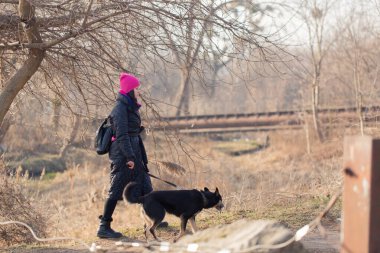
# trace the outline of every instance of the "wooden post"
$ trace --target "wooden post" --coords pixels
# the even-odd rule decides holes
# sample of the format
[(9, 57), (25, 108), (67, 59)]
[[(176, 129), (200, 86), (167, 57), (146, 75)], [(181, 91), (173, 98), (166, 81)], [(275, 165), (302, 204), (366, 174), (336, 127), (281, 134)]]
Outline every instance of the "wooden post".
[(341, 241), (341, 253), (380, 253), (380, 139), (374, 139), (369, 136), (353, 136), (351, 137), (346, 137), (344, 141), (344, 175), (343, 206), (343, 215)]

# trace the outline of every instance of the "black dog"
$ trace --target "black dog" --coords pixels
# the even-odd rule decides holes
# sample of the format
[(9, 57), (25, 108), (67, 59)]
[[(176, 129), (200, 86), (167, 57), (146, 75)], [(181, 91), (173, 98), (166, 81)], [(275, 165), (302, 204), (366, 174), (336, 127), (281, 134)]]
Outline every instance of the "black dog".
[(217, 187), (215, 192), (210, 192), (208, 188), (204, 187), (204, 191), (194, 190), (157, 191), (154, 191), (144, 196), (139, 197), (135, 197), (133, 193), (134, 189), (138, 184), (133, 182), (127, 185), (123, 193), (123, 198), (130, 203), (138, 203), (142, 204), (142, 213), (145, 220), (144, 229), (144, 234), (147, 240), (147, 231), (148, 229), (155, 239), (159, 240), (155, 234), (155, 229), (163, 220), (166, 212), (175, 215), (181, 219), (181, 229), (179, 234), (175, 241), (177, 240), (185, 234), (187, 223), (189, 219), (193, 234), (197, 229), (195, 223), (195, 217), (202, 209), (215, 207), (216, 209), (221, 210), (224, 206), (222, 202), (222, 198)]

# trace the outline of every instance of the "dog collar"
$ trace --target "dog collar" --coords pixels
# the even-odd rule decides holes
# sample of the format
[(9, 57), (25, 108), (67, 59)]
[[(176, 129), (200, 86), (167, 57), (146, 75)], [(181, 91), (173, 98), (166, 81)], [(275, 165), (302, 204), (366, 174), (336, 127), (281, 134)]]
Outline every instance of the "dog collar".
[(205, 208), (206, 207), (208, 203), (208, 201), (206, 197), (202, 192), (203, 191), (199, 191), (201, 194), (203, 200), (203, 204)]

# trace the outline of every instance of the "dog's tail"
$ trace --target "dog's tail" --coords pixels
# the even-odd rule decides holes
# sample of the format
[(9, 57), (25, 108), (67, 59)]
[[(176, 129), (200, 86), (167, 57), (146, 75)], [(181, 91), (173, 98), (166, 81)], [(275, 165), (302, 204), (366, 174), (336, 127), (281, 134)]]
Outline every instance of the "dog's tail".
[(130, 182), (125, 188), (123, 192), (123, 198), (124, 202), (127, 202), (133, 204), (138, 203), (142, 203), (143, 199), (143, 196), (136, 196), (136, 194), (134, 194), (135, 190), (135, 188), (139, 185), (135, 182)]

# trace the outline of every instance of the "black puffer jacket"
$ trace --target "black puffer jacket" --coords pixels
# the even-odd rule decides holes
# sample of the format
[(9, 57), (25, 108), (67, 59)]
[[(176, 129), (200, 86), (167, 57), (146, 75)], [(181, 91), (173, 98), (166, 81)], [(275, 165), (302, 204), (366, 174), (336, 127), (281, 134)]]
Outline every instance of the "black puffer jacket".
[(119, 94), (114, 108), (110, 114), (113, 127), (116, 139), (112, 144), (109, 154), (109, 158), (113, 164), (125, 164), (129, 161), (134, 161), (136, 164), (136, 156), (133, 148), (131, 142), (130, 137), (134, 136), (134, 137), (138, 136), (139, 138), (142, 160), (146, 165), (148, 162), (147, 157), (143, 143), (139, 134), (142, 130), (141, 123), (141, 118), (139, 112), (131, 105), (126, 97), (120, 94)]

